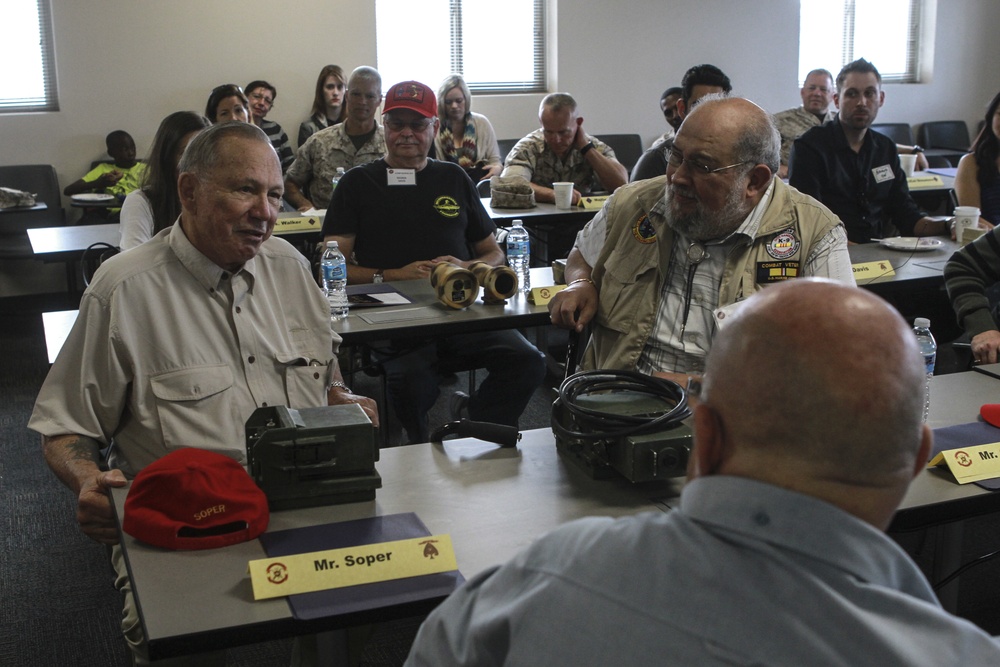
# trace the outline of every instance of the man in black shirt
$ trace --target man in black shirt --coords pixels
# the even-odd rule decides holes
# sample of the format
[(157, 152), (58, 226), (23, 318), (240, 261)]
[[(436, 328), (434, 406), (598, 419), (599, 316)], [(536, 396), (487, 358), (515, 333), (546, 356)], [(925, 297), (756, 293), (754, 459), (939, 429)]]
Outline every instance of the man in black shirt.
[[(336, 240), (347, 261), (349, 284), (428, 278), (437, 264), (445, 261), (465, 267), (475, 260), (501, 266), (506, 259), (494, 236), (495, 226), (486, 212), (472, 181), (459, 165), (427, 158), (437, 132), (437, 104), (433, 91), (421, 82), (409, 81), (394, 85), (385, 95), (384, 118), (386, 157), (351, 169), (338, 181), (323, 226), (324, 240)], [(385, 371), (394, 409), (412, 444), (430, 440), (427, 413), (439, 396), (438, 377), (439, 360), (448, 360), (453, 368), (487, 368), (488, 376), (470, 398), (460, 394), (472, 420), (514, 425), (545, 374), (544, 356), (515, 330), (449, 336), (431, 341), (398, 341), (374, 349)]]
[(927, 217), (910, 197), (905, 174), (900, 167), (896, 145), (884, 135), (868, 131), (884, 101), (880, 74), (870, 62), (860, 59), (844, 66), (837, 77), (834, 100), (839, 110), (837, 118), (809, 130), (794, 142), (789, 160), (789, 185), (818, 199), (840, 217), (845, 226), (850, 242), (861, 243), (899, 234), (906, 236), (926, 236), (949, 233), (945, 220)]

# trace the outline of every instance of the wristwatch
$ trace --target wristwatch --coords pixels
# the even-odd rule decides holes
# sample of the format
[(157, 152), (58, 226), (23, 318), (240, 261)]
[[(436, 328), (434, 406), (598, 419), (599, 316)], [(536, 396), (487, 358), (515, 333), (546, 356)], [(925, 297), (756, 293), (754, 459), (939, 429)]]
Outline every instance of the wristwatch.
[(913, 145), (911, 151), (912, 154), (924, 153), (924, 148), (918, 145)]
[(384, 269), (377, 269), (374, 274), (372, 280), (373, 284), (379, 284), (383, 283), (384, 279)]
[(593, 143), (594, 142), (589, 142), (583, 146), (580, 150), (580, 154), (585, 156), (587, 152), (595, 147)]

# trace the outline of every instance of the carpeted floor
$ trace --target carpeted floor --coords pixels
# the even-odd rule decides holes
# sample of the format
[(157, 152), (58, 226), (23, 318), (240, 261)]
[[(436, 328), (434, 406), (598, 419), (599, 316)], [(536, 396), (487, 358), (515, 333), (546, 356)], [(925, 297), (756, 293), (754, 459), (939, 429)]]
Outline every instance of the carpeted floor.
[[(119, 632), (120, 602), (105, 548), (82, 536), (74, 520), (74, 496), (54, 478), (42, 459), (39, 437), (25, 428), (38, 390), (48, 369), (40, 314), (0, 311), (0, 503), (2, 518), (0, 557), (0, 665), (11, 667), (82, 665), (130, 666), (131, 656)], [(412, 619), (378, 626), (368, 644), (362, 664), (385, 666), (402, 664), (419, 623)], [(291, 640), (240, 647), (227, 652), (227, 664), (251, 667), (270, 667), (289, 664)], [(523, 418), (522, 428), (536, 428), (548, 425), (548, 409), (553, 397), (551, 388), (540, 387)], [(453, 390), (468, 387), (464, 373), (442, 389), (442, 395), (431, 416), (434, 426), (448, 420), (447, 400)], [(356, 391), (376, 392), (375, 379), (358, 377)], [(57, 308), (74, 307), (59, 302)]]

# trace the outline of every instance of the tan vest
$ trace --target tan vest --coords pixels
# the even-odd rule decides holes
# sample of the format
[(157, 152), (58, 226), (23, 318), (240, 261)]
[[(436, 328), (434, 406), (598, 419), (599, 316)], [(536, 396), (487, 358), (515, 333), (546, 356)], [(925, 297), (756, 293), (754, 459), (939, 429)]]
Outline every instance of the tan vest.
[[(634, 370), (641, 352), (653, 330), (674, 236), (672, 230), (658, 217), (649, 216), (649, 210), (664, 197), (666, 175), (630, 184), (619, 189), (608, 203), (606, 240), (592, 275), (600, 295), (598, 311), (592, 326), (592, 336), (582, 364), (586, 368)], [(745, 299), (768, 283), (784, 279), (791, 268), (801, 276), (807, 258), (816, 244), (832, 229), (841, 224), (838, 218), (819, 202), (776, 180), (771, 200), (761, 219), (757, 235), (750, 244), (736, 246), (727, 259), (717, 305), (721, 307)]]

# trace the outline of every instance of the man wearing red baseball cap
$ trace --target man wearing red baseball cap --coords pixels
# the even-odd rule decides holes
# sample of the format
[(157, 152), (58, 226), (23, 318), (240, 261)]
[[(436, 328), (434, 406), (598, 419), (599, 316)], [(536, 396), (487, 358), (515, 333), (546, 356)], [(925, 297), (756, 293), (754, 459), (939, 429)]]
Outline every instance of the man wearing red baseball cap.
[[(383, 121), (388, 151), (383, 159), (349, 170), (336, 187), (322, 228), (326, 240), (337, 240), (345, 256), (355, 258), (348, 266), (348, 283), (369, 283), (387, 280), (428, 279), (435, 265), (443, 261), (467, 267), (475, 260), (501, 266), (506, 258), (493, 236), (496, 228), (482, 204), (474, 184), (459, 165), (427, 158), (437, 132), (437, 103), (433, 89), (418, 81), (405, 81), (391, 86), (385, 93)], [(546, 371), (542, 354), (515, 330), (452, 336), (418, 344), (407, 350), (394, 345), (374, 349), (382, 361), (395, 410), (411, 442), (426, 442), (429, 438), (427, 414), (439, 395), (437, 366), (440, 358), (464, 368), (486, 368), (489, 374), (473, 397), (459, 396), (456, 413), (467, 407), (470, 419), (514, 425)]]

